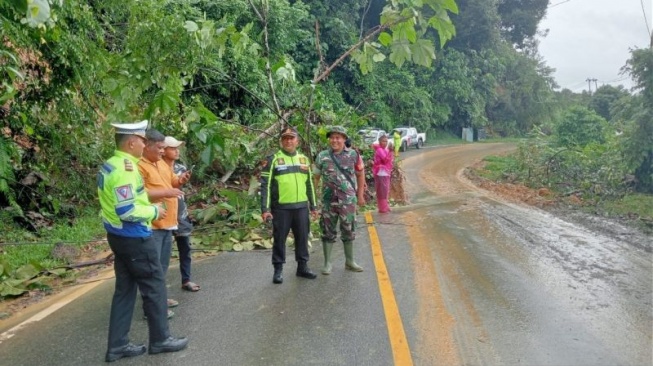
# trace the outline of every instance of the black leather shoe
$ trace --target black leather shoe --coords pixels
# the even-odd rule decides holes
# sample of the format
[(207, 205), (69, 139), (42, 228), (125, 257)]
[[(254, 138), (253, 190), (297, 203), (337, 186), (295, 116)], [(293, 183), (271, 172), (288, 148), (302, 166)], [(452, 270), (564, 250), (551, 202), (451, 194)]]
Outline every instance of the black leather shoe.
[(107, 351), (105, 360), (108, 362), (112, 362), (121, 359), (121, 358), (138, 356), (143, 354), (147, 351), (145, 345), (129, 343), (125, 345), (120, 347), (111, 348)]
[(186, 348), (188, 344), (188, 340), (186, 337), (182, 337), (178, 338), (170, 336), (166, 340), (159, 342), (151, 343), (149, 347), (149, 354), (156, 354), (164, 352), (176, 352), (182, 350)]
[(282, 271), (280, 270), (275, 270), (274, 272), (273, 279), (273, 283), (278, 284), (284, 283), (283, 282), (283, 278)]
[(301, 277), (309, 279), (314, 279), (318, 276), (307, 267), (303, 267), (305, 268), (298, 268), (296, 274), (299, 277)]

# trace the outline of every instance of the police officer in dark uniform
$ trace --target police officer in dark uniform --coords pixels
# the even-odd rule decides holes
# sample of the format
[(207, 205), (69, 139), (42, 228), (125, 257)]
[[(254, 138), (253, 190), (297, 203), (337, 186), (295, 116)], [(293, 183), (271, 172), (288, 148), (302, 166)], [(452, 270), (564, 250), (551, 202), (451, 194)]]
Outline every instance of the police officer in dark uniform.
[(174, 352), (184, 349), (189, 341), (185, 337), (177, 338), (170, 335), (167, 317), (167, 293), (161, 265), (152, 236), (151, 224), (153, 220), (165, 217), (166, 213), (164, 208), (149, 202), (137, 164), (145, 146), (145, 132), (148, 122), (146, 120), (138, 123), (126, 124), (112, 124), (116, 129), (115, 137), (117, 148), (113, 156), (103, 164), (98, 175), (98, 194), (101, 207), (101, 214), (109, 245), (114, 254), (115, 288), (111, 308), (109, 329), (108, 348), (105, 359), (109, 363), (125, 357), (139, 356), (147, 351), (145, 345), (130, 343), (128, 335), (130, 328), (138, 289), (142, 293), (144, 311), (147, 318), (149, 333), (149, 353)]
[(317, 219), (316, 199), (309, 159), (296, 150), (299, 143), (299, 136), (295, 127), (288, 127), (283, 129), (280, 136), (281, 150), (266, 159), (261, 177), (261, 205), (262, 217), (264, 221), (272, 220), (273, 228), (273, 242), (272, 263), (274, 268), (273, 283), (279, 284), (283, 282), (282, 272), (285, 261), (286, 239), (291, 229), (293, 233), (295, 242), (295, 258), (298, 264), (296, 275), (304, 278), (315, 279), (317, 275), (308, 268), (307, 263), (309, 259), (308, 246), (308, 240), (310, 229), (309, 208), (313, 217)]

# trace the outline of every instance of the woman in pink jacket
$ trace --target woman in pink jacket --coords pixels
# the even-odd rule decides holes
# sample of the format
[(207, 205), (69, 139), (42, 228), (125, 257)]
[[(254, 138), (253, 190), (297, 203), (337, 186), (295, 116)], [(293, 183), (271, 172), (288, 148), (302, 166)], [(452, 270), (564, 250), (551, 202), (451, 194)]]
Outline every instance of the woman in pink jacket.
[(379, 144), (374, 144), (372, 145), (375, 150), (373, 169), (373, 173), (375, 184), (377, 203), (379, 213), (385, 213), (390, 212), (390, 208), (388, 202), (391, 175), (393, 167), (393, 153), (387, 148), (388, 144), (388, 139), (387, 135), (384, 135), (379, 138)]

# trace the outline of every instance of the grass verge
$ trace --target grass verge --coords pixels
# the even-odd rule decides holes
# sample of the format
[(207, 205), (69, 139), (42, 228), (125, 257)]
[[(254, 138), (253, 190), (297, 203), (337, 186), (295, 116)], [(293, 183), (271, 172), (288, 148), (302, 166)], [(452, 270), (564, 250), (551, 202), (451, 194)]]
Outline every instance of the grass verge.
[(65, 263), (65, 259), (52, 257), (52, 251), (56, 243), (62, 243), (69, 247), (81, 248), (90, 242), (95, 242), (104, 238), (105, 232), (97, 210), (88, 209), (81, 212), (76, 218), (54, 223), (50, 226), (44, 226), (34, 233), (26, 230), (17, 224), (9, 217), (2, 217), (2, 223), (0, 227), (4, 234), (0, 246), (0, 259), (7, 264), (14, 268), (29, 263), (38, 263), (45, 268), (51, 268)]

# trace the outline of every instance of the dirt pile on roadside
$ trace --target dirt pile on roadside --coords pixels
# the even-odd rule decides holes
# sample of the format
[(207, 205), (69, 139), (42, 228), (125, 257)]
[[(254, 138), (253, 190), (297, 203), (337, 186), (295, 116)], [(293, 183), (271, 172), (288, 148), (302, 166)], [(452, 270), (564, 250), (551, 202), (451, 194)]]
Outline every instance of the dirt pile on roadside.
[(479, 163), (475, 166), (471, 167), (465, 169), (464, 174), (465, 178), (469, 179), (472, 183), (478, 187), (498, 195), (502, 198), (507, 200), (521, 202), (541, 208), (554, 205), (557, 202), (554, 196), (547, 188), (533, 189), (520, 184), (504, 183), (499, 183), (480, 177), (476, 172), (481, 163)]

